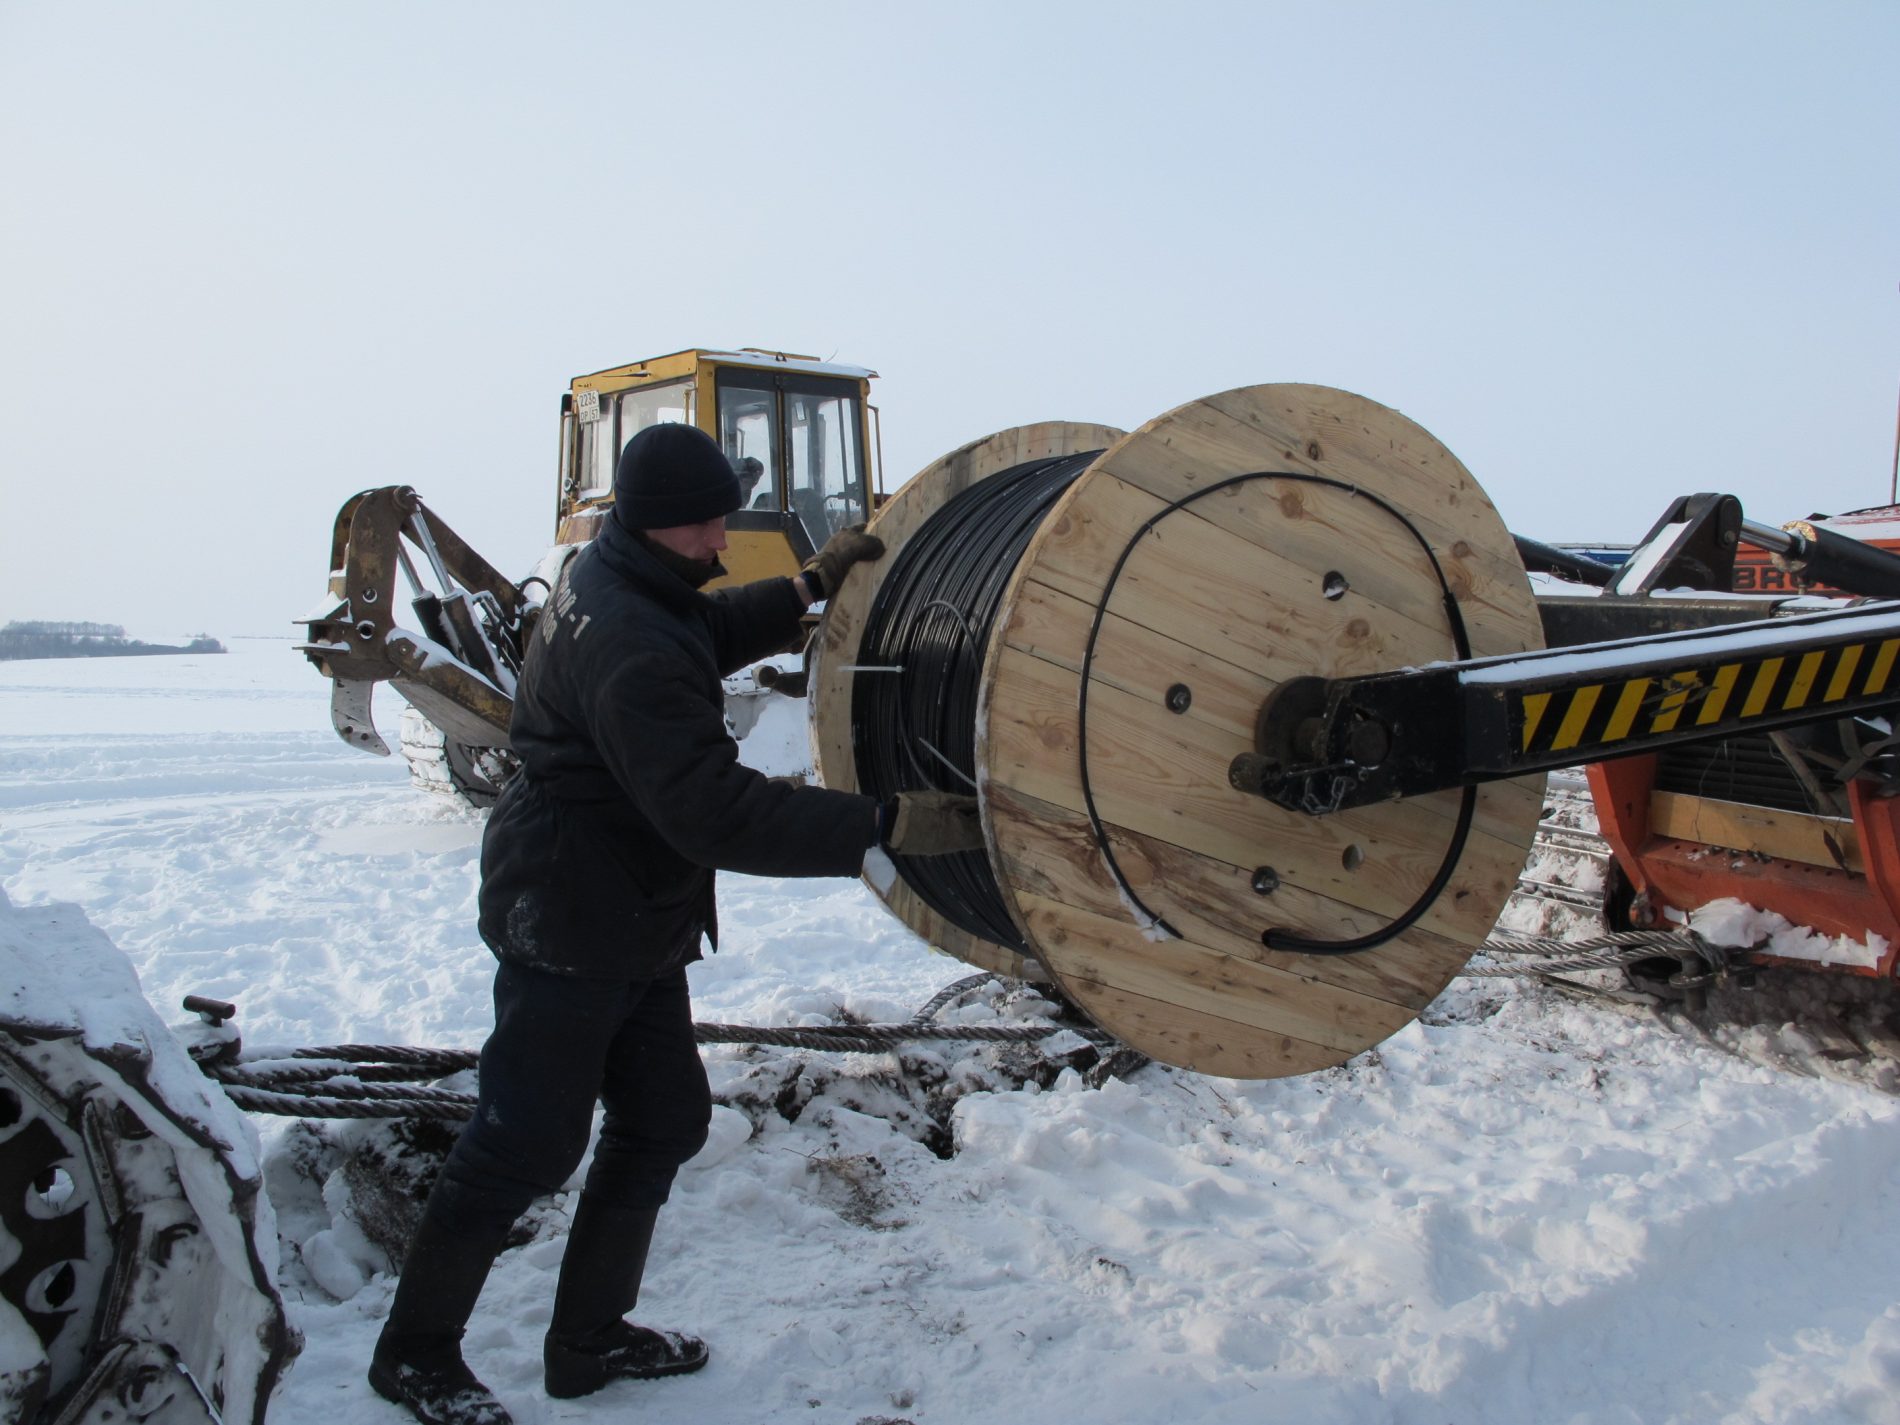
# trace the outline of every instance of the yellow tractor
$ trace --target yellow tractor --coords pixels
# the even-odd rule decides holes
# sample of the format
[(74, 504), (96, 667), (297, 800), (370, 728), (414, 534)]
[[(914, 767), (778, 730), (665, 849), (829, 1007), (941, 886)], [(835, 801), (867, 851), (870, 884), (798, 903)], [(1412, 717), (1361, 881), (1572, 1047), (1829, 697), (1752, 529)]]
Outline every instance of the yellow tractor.
[(565, 545), (585, 542), (611, 507), (613, 474), (620, 452), (637, 431), (665, 421), (695, 425), (718, 441), (740, 476), (745, 505), (727, 521), (729, 549), (724, 558), (731, 583), (793, 573), (837, 529), (867, 520), (872, 506), (870, 475), (874, 410), (867, 401), (873, 371), (771, 351), (721, 352), (695, 349), (577, 377), (563, 399), (556, 540)]
[[(718, 441), (739, 475), (745, 504), (728, 519), (727, 583), (792, 573), (837, 529), (866, 520), (875, 505), (876, 410), (868, 402), (872, 370), (751, 348), (735, 351), (693, 349), (575, 377), (561, 400), (554, 545), (522, 583), (511, 582), (465, 544), (407, 485), (365, 490), (346, 501), (333, 524), (328, 599), (306, 622), (309, 638), (298, 647), (333, 684), (332, 723), (346, 742), (386, 756), (390, 750), (372, 721), (373, 685), (389, 681), (410, 705), (402, 719), (402, 747), (417, 783), (487, 805), (512, 771), (507, 725), (528, 631), (564, 560), (590, 539), (611, 509), (613, 474), (622, 448), (642, 428), (670, 421), (696, 425)], [(741, 738), (750, 730), (769, 691), (799, 692), (800, 681), (771, 666), (727, 680), (728, 720)], [(407, 612), (398, 607), (397, 574), (408, 584)]]

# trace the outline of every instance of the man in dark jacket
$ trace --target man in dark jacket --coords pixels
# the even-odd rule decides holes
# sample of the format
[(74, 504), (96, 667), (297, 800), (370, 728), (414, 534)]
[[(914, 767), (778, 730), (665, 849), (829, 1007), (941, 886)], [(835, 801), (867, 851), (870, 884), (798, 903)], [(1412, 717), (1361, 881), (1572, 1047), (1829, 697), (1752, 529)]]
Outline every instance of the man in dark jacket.
[(839, 532), (795, 579), (774, 578), (705, 596), (698, 588), (719, 575), (725, 516), (740, 506), (740, 483), (717, 445), (695, 427), (653, 426), (629, 441), (616, 470), (614, 511), (593, 543), (570, 560), (533, 633), (510, 729), (523, 770), (505, 788), (484, 832), (478, 928), (497, 958), (494, 1030), (481, 1052), (477, 1111), (450, 1154), (424, 1212), (370, 1369), (371, 1385), (430, 1425), (507, 1425), (510, 1416), (461, 1360), (459, 1339), (511, 1224), (534, 1198), (559, 1189), (584, 1156), (597, 1099), (606, 1113), (573, 1220), (544, 1349), (547, 1391), (558, 1398), (585, 1395), (614, 1380), (697, 1371), (709, 1355), (699, 1338), (629, 1324), (656, 1219), (678, 1168), (703, 1146), (712, 1104), (693, 1033), (685, 968), (705, 938), (717, 948), (714, 867), (770, 876), (854, 876), (874, 844), (914, 855), (969, 849), (981, 843), (974, 798), (911, 792), (882, 807), (868, 797), (774, 781), (741, 764), (723, 718), (721, 677), (788, 645), (808, 604), (831, 595), (854, 563), (882, 555), (882, 542), (858, 529)]

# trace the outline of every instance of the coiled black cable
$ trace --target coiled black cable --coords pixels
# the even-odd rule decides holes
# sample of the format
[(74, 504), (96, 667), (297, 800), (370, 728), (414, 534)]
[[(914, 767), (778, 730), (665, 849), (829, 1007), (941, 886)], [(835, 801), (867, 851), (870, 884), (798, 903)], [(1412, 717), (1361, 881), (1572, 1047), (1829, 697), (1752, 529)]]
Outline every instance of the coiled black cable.
[[(933, 789), (971, 792), (976, 789), (976, 714), (982, 666), (1004, 590), (1047, 511), (1101, 451), (1020, 464), (960, 492), (929, 517), (898, 553), (866, 616), (853, 683), (852, 732), (860, 791), (884, 801), (902, 791)], [(924, 902), (951, 923), (985, 940), (1031, 954), (1010, 918), (985, 851), (926, 857), (891, 857), (901, 876)]]

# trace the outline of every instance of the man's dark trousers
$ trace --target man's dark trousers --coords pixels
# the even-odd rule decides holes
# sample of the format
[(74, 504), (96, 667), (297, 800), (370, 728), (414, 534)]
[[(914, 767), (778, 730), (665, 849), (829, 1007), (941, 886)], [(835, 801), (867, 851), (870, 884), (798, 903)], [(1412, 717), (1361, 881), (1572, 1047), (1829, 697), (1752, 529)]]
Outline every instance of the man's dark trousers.
[(686, 974), (682, 967), (651, 980), (602, 980), (554, 974), (503, 961), (494, 980), (495, 1027), (480, 1054), (478, 1104), (442, 1171), (454, 1188), (430, 1205), (457, 1234), (485, 1240), (514, 1221), (533, 1199), (560, 1189), (586, 1151), (596, 1099), (606, 1110), (584, 1188), (604, 1206), (656, 1209), (666, 1202), (677, 1169), (704, 1146), (712, 1101), (693, 1032)]

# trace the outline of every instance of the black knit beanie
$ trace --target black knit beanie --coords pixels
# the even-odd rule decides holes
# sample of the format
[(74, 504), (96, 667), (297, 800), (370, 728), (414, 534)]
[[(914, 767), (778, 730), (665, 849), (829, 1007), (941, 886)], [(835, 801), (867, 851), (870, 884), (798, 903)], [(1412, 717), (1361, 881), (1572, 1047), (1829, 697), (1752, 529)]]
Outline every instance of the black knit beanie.
[(730, 462), (713, 439), (695, 427), (678, 423), (661, 423), (642, 430), (626, 445), (618, 461), (614, 484), (614, 516), (624, 528), (635, 531), (697, 524), (738, 510), (742, 502), (740, 484)]

